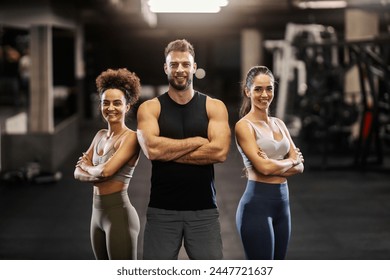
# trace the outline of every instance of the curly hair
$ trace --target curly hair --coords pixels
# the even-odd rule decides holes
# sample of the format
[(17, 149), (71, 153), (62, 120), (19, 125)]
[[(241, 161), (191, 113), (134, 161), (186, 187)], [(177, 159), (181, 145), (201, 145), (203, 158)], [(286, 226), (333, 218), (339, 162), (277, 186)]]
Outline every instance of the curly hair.
[(138, 100), (140, 95), (141, 90), (141, 86), (139, 77), (133, 72), (128, 71), (126, 68), (121, 68), (116, 70), (112, 69), (108, 69), (100, 74), (96, 79), (96, 85), (99, 95), (101, 96), (105, 90), (110, 89), (119, 89), (124, 93), (127, 104), (131, 105), (131, 106), (135, 104)]

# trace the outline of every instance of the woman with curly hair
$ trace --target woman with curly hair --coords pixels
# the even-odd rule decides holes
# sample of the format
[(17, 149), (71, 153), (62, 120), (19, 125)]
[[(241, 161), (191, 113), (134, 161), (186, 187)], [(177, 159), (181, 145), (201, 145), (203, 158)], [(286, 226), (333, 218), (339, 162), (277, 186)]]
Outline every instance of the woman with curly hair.
[(139, 158), (140, 149), (135, 132), (127, 127), (125, 123), (126, 114), (139, 98), (141, 85), (138, 76), (124, 68), (117, 70), (109, 69), (101, 73), (96, 80), (96, 84), (101, 103), (100, 107), (102, 116), (107, 123), (108, 127), (97, 132), (89, 148), (78, 160), (74, 173), (75, 179), (93, 183), (93, 203), (90, 232), (92, 246), (96, 259), (137, 259), (137, 242), (140, 229), (139, 217), (129, 198), (127, 188)]

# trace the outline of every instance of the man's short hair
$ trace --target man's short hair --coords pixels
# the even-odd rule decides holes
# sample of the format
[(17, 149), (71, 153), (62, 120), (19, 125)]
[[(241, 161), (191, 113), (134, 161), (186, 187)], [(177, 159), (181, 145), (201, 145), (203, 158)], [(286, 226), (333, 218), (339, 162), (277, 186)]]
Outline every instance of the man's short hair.
[(165, 58), (167, 57), (169, 53), (173, 51), (188, 52), (195, 58), (195, 53), (194, 48), (190, 42), (189, 42), (185, 39), (177, 39), (179, 40), (172, 41), (169, 43), (165, 49)]

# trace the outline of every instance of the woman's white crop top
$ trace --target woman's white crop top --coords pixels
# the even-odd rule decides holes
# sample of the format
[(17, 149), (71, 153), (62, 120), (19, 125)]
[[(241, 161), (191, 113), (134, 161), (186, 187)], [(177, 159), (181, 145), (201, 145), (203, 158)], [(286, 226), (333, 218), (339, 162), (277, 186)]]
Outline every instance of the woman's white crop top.
[[(268, 135), (264, 135), (260, 130), (254, 123), (250, 121), (245, 119), (251, 126), (255, 130), (256, 142), (259, 148), (271, 159), (280, 160), (284, 158), (288, 152), (290, 147), (290, 143), (285, 133), (276, 120), (275, 123), (278, 127), (283, 137), (280, 141), (278, 141)], [(242, 149), (236, 139), (236, 143), (239, 151), (242, 156), (244, 165), (247, 168), (252, 168), (253, 165), (244, 153)]]
[[(134, 166), (130, 166), (126, 164), (120, 168), (110, 179), (122, 182), (128, 185), (130, 181), (134, 172), (135, 167)], [(98, 145), (97, 144), (94, 150), (93, 157), (92, 161), (95, 166), (104, 163), (113, 155), (115, 151), (114, 147), (111, 147), (105, 154), (101, 155), (98, 154), (97, 149)], [(99, 143), (102, 140), (100, 139)]]

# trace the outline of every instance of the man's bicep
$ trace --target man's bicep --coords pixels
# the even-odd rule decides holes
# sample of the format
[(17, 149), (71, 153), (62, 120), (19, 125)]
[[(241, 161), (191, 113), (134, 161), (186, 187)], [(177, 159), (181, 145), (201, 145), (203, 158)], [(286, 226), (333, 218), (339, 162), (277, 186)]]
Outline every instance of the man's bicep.
[(230, 133), (231, 135), (228, 119), (228, 113), (226, 108), (224, 104), (220, 101), (214, 101), (214, 105), (210, 106), (209, 121), (209, 125), (208, 130), (210, 143), (211, 142), (215, 141), (222, 142), (230, 141)]
[(143, 151), (147, 158), (151, 159), (155, 157), (159, 154), (159, 137), (160, 131), (158, 123), (158, 118), (160, 111), (160, 106), (158, 100), (151, 100), (146, 102), (140, 106), (137, 115), (137, 119), (138, 123), (137, 128), (137, 135), (138, 141)]
[(139, 107), (137, 114), (137, 130), (139, 130), (148, 135), (157, 136), (159, 135), (159, 130), (158, 119), (159, 109), (157, 105), (154, 101), (147, 101)]

